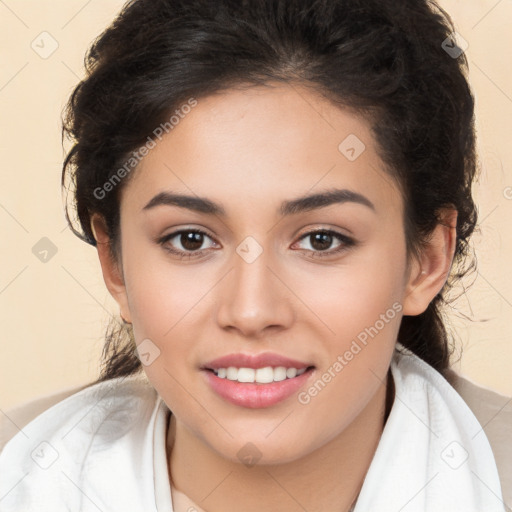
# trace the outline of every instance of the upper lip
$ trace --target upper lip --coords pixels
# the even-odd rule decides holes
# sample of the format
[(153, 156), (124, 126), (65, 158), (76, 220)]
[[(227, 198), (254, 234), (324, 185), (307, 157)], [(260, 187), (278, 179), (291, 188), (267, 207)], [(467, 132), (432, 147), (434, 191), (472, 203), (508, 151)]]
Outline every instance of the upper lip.
[(293, 359), (271, 352), (266, 352), (255, 355), (240, 353), (236, 353), (228, 354), (205, 363), (203, 369), (213, 369), (233, 367), (242, 368), (240, 367), (257, 369), (270, 366), (277, 367), (295, 368), (299, 370), (313, 365)]

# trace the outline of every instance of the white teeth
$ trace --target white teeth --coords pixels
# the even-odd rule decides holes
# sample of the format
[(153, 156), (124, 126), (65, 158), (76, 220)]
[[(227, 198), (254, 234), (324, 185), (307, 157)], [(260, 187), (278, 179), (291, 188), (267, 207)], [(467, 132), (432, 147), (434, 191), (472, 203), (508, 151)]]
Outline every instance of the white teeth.
[(262, 384), (281, 381), (302, 375), (306, 371), (306, 367), (298, 370), (296, 368), (274, 367), (270, 366), (256, 369), (243, 367), (241, 368), (232, 367), (215, 369), (214, 372), (219, 378), (225, 378), (243, 383), (260, 383)]
[(255, 376), (256, 372), (255, 369), (249, 368), (239, 368), (238, 371), (237, 380), (240, 382), (254, 382), (255, 380)]
[(296, 376), (297, 374), (297, 369), (295, 368), (288, 368), (286, 371), (286, 377), (288, 378), (292, 378)]
[(276, 367), (273, 372), (273, 380), (276, 381), (281, 381), (286, 379), (287, 371), (286, 367)]
[(230, 380), (237, 380), (238, 376), (238, 369), (234, 367), (228, 367), (226, 371), (226, 378)]
[(265, 368), (260, 368), (256, 370), (255, 381), (259, 383), (269, 383), (273, 382), (274, 378), (274, 372), (272, 367), (263, 367)]

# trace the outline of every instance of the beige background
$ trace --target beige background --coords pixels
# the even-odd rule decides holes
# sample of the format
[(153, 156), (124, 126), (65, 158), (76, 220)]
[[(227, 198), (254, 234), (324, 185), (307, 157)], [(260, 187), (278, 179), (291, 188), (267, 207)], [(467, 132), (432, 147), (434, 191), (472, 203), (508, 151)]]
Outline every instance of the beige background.
[[(2, 165), (0, 195), (1, 262), (0, 279), (0, 411), (43, 394), (90, 381), (96, 377), (103, 335), (109, 313), (117, 310), (104, 285), (95, 249), (75, 238), (65, 224), (60, 187), (61, 166), (64, 154), (60, 137), (60, 113), (69, 94), (82, 75), (84, 54), (91, 41), (108, 25), (124, 2), (116, 0), (2, 0), (0, 4), (0, 45), (2, 56), (0, 71), (0, 107), (1, 111), (0, 160)], [(473, 284), (448, 313), (450, 323), (457, 334), (457, 346), (463, 355), (454, 367), (475, 381), (512, 396), (512, 272), (509, 264), (512, 256), (512, 170), (512, 70), (508, 54), (512, 45), (512, 2), (505, 0), (444, 0), (440, 3), (453, 17), (457, 30), (468, 43), (467, 55), (470, 63), (470, 79), (477, 101), (479, 149), (482, 161), (482, 173), (476, 194), (480, 213), (480, 231), (474, 238), (480, 271), (465, 283), (466, 288)], [(31, 250), (42, 237), (48, 237), (58, 250), (46, 263), (41, 262)], [(49, 56), (45, 54), (58, 44), (58, 48)]]

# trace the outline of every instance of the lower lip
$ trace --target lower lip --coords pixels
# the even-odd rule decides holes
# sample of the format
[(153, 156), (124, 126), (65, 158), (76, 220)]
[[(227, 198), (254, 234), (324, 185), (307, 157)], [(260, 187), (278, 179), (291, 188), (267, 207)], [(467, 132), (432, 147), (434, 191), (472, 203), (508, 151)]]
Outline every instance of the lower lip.
[(242, 383), (224, 378), (217, 377), (211, 370), (202, 370), (208, 382), (213, 391), (226, 400), (236, 405), (252, 409), (269, 407), (285, 400), (295, 393), (302, 387), (313, 372), (314, 368), (310, 368), (302, 374), (293, 378), (288, 378), (282, 381), (274, 382), (266, 384), (248, 383)]

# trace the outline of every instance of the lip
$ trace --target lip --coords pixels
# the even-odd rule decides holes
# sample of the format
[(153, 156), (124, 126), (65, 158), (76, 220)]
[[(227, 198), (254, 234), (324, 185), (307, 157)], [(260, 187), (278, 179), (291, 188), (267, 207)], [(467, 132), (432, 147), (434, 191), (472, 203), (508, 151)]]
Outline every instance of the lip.
[[(294, 359), (272, 352), (265, 352), (256, 355), (244, 353), (233, 353), (212, 360), (204, 364), (200, 370), (211, 390), (225, 400), (235, 405), (253, 409), (270, 407), (290, 397), (303, 387), (315, 370), (315, 365)], [(296, 377), (264, 384), (256, 383), (242, 383), (224, 378), (219, 378), (213, 371), (214, 369), (231, 367), (259, 369), (269, 366), (276, 367), (282, 366), (287, 368), (306, 369), (304, 373)]]
[(232, 381), (226, 378), (220, 378), (210, 369), (203, 368), (201, 372), (210, 388), (220, 397), (235, 405), (252, 409), (259, 409), (273, 406), (297, 393), (300, 388), (304, 386), (307, 380), (313, 375), (315, 368), (311, 367), (299, 376), (281, 381), (264, 384), (254, 383), (241, 383), (237, 381)]
[(255, 355), (240, 353), (234, 353), (223, 356), (210, 361), (203, 365), (201, 369), (207, 369), (211, 370), (221, 368), (235, 367), (239, 368), (243, 367), (256, 369), (270, 366), (274, 367), (283, 366), (287, 368), (295, 368), (298, 370), (312, 366), (313, 364), (293, 359), (271, 352), (266, 352)]

